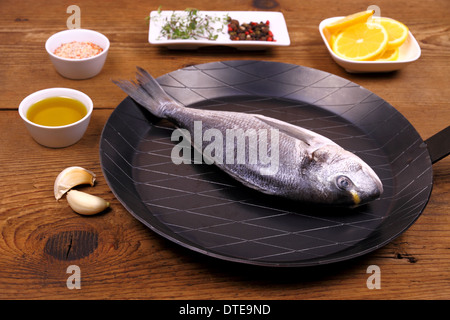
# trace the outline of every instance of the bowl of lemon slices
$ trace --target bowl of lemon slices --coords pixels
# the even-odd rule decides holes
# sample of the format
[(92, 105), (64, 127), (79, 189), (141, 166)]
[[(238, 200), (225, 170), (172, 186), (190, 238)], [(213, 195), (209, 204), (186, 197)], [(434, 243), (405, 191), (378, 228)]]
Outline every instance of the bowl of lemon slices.
[(401, 22), (391, 18), (374, 16), (374, 10), (366, 10), (346, 16), (329, 18), (322, 21), (319, 26), (319, 31), (326, 46), (335, 62), (342, 67), (348, 72), (352, 73), (361, 72), (388, 72), (398, 70), (417, 60), (421, 54), (421, 50), (419, 45), (407, 26)]

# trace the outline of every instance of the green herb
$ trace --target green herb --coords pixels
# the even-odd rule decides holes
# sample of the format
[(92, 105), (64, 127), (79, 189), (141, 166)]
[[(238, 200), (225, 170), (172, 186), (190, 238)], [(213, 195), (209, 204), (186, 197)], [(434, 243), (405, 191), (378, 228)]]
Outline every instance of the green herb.
[[(161, 5), (158, 9), (159, 19), (162, 19), (162, 24), (160, 36), (159, 38), (164, 37), (168, 39), (192, 39), (196, 40), (200, 39), (215, 40), (219, 37), (219, 32), (223, 32), (223, 26), (228, 22), (228, 16), (222, 18), (218, 17), (213, 17), (199, 12), (199, 10), (192, 8), (187, 8), (181, 13), (174, 12), (168, 17), (161, 17)], [(220, 28), (216, 28), (216, 24), (220, 22), (221, 23)]]

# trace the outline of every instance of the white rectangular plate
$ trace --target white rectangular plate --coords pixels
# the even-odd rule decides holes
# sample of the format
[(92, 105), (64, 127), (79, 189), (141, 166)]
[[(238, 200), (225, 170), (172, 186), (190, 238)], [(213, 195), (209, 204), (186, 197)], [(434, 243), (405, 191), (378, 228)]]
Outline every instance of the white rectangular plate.
[[(173, 13), (180, 14), (185, 11), (168, 11), (153, 11), (150, 13), (149, 34), (149, 43), (153, 45), (166, 47), (172, 49), (196, 49), (205, 46), (229, 46), (244, 50), (260, 50), (280, 46), (290, 46), (290, 40), (285, 20), (283, 14), (279, 12), (251, 11), (199, 11), (200, 14), (221, 18), (227, 15), (234, 19), (238, 20), (240, 24), (252, 22), (270, 21), (270, 28), (276, 41), (252, 41), (248, 40), (236, 41), (230, 40), (226, 23), (222, 27), (222, 31), (218, 32), (218, 36), (217, 40), (170, 40), (161, 36), (161, 31), (164, 18), (168, 17)], [(217, 23), (215, 28), (220, 28), (221, 24)]]

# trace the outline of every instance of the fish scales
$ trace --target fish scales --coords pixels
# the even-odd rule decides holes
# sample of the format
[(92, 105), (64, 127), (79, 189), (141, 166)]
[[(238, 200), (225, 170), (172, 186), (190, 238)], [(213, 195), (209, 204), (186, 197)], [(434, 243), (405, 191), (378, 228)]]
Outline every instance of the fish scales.
[[(239, 164), (237, 150), (242, 146), (235, 146), (238, 142), (233, 138), (231, 149), (234, 151), (232, 159), (226, 163), (215, 162), (216, 165), (222, 169), (228, 171), (238, 180), (247, 185), (250, 184), (248, 182), (262, 192), (270, 194), (279, 194), (286, 193), (293, 188), (295, 184), (300, 185), (306, 190), (308, 190), (308, 180), (303, 179), (295, 183), (294, 176), (291, 171), (299, 168), (291, 164), (298, 163), (303, 164), (308, 163), (306, 149), (300, 145), (294, 137), (284, 133), (279, 133), (279, 150), (283, 152), (279, 156), (279, 162), (278, 170), (272, 175), (264, 175), (260, 173), (261, 167), (267, 167), (267, 164), (262, 163), (261, 159), (257, 159), (256, 163), (249, 163), (248, 155), (259, 151), (249, 150), (252, 146), (258, 147), (262, 137), (257, 132), (263, 130), (269, 133), (272, 126), (252, 115), (237, 112), (215, 111), (202, 110), (182, 107), (173, 109), (166, 114), (167, 119), (173, 122), (179, 127), (187, 129), (193, 138), (195, 129), (194, 121), (202, 122), (202, 136), (208, 129), (214, 129), (218, 130), (222, 133), (226, 133), (227, 130), (242, 129), (242, 133), (249, 133), (249, 129), (254, 129), (254, 136), (247, 134), (246, 139), (243, 144), (244, 151), (246, 162), (243, 164)], [(227, 139), (221, 148), (224, 155), (230, 147)], [(202, 141), (200, 152), (206, 148), (210, 143), (210, 141)], [(256, 143), (252, 144), (248, 140), (254, 138)], [(270, 136), (269, 134), (267, 143), (270, 145)]]
[(180, 131), (183, 138), (201, 154), (206, 163), (215, 165), (246, 186), (267, 194), (278, 196), (298, 201), (354, 207), (367, 203), (379, 197), (384, 190), (381, 181), (372, 168), (354, 154), (342, 148), (331, 140), (310, 130), (272, 118), (257, 114), (197, 109), (182, 106), (165, 93), (158, 83), (147, 71), (138, 66), (137, 83), (123, 80), (113, 82), (132, 97), (136, 102), (156, 116), (173, 122)]

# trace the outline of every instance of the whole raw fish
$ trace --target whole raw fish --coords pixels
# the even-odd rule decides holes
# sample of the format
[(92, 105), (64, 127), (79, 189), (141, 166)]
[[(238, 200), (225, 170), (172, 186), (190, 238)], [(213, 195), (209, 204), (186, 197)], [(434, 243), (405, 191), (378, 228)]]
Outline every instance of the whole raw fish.
[[(372, 168), (354, 154), (344, 149), (329, 139), (311, 131), (279, 120), (261, 115), (236, 112), (207, 110), (184, 107), (167, 95), (154, 78), (139, 66), (136, 75), (137, 83), (125, 80), (113, 81), (137, 102), (157, 117), (167, 119), (181, 129), (175, 137), (182, 137), (203, 155), (203, 162), (213, 163), (237, 180), (249, 187), (264, 193), (307, 202), (336, 205), (355, 206), (364, 204), (379, 197), (383, 191), (382, 183)], [(181, 143), (172, 151), (173, 161), (177, 163), (187, 163), (187, 159), (175, 155), (188, 150), (182, 148), (186, 145)]]

